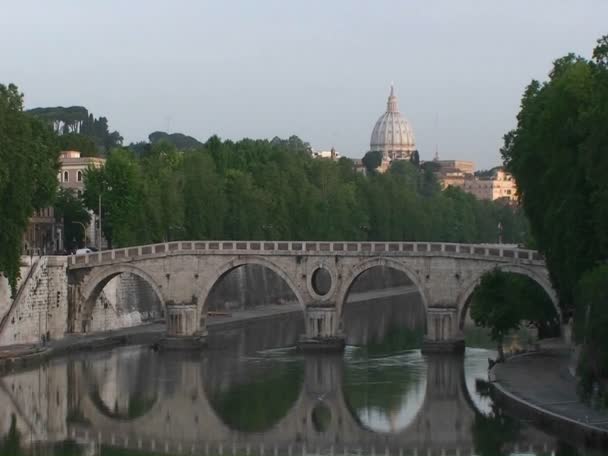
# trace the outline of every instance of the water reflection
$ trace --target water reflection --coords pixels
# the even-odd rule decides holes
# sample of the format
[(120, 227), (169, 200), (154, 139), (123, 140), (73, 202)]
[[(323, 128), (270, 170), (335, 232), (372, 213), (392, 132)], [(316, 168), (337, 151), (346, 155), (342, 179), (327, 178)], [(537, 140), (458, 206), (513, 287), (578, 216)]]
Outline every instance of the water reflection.
[[(4, 403), (10, 418), (3, 446), (12, 449), (22, 435), (22, 442), (60, 442), (74, 440), (96, 454), (104, 454), (101, 449), (114, 447), (140, 451), (144, 454), (179, 453), (179, 449), (231, 448), (242, 449), (262, 447), (283, 452), (303, 447), (328, 451), (334, 448), (368, 451), (412, 449), (429, 454), (458, 451), (465, 454), (474, 448), (508, 448), (514, 444), (551, 449), (556, 445), (553, 439), (538, 431), (523, 433), (504, 426), (505, 418), (495, 412), (486, 416), (478, 412), (466, 387), (463, 359), (451, 357), (422, 357), (416, 350), (377, 358), (361, 358), (351, 349), (345, 358), (333, 356), (296, 357), (287, 349), (244, 359), (210, 354), (190, 356), (156, 353), (146, 348), (128, 348), (93, 357), (73, 357), (36, 370), (12, 375), (1, 380), (5, 390), (28, 390), (42, 375), (47, 383), (56, 377), (68, 378), (66, 396), (59, 400), (68, 404), (65, 413), (50, 417), (38, 427), (30, 425), (40, 410), (47, 409), (56, 398), (32, 395)], [(502, 434), (497, 444), (479, 437)], [(28, 417), (28, 408), (35, 413)]]
[(425, 398), (427, 385), (427, 368), (426, 361), (418, 350), (413, 350), (391, 356), (381, 357), (360, 357), (360, 350), (351, 348), (346, 351), (346, 373), (343, 389), (347, 400), (352, 410), (361, 423), (368, 428), (378, 432), (397, 432), (406, 428), (412, 423), (423, 404)]
[[(507, 416), (489, 400), (480, 379), (486, 378), (487, 358), (492, 356), (488, 350), (468, 350), (464, 358), (451, 356), (422, 356), (418, 350), (395, 350), (392, 342), (389, 350), (348, 347), (345, 356), (299, 356), (291, 349), (256, 351), (272, 345), (273, 321), (265, 328), (234, 330), (218, 336), (217, 348), (199, 354), (156, 352), (146, 347), (128, 347), (97, 354), (82, 354), (59, 359), (30, 370), (15, 373), (0, 379), (0, 455), (72, 455), (245, 454), (385, 454), (481, 454), (516, 454), (516, 447), (533, 449), (526, 454), (548, 454), (555, 449), (575, 456), (552, 437)], [(276, 330), (277, 346), (285, 342), (285, 333)], [(259, 331), (266, 332), (260, 343)]]

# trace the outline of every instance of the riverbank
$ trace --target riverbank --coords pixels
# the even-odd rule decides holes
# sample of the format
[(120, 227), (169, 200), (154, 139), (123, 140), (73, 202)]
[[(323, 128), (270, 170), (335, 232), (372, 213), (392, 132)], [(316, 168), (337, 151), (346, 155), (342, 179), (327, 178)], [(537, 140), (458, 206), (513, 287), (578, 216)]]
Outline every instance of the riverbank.
[(543, 428), (563, 436), (569, 440), (584, 442), (595, 447), (608, 448), (608, 411), (595, 409), (580, 401), (577, 392), (577, 380), (570, 372), (569, 367), (571, 356), (571, 349), (563, 344), (543, 345), (539, 351), (514, 356), (503, 363), (495, 365), (489, 373), (497, 401), (516, 416), (529, 419)]
[[(31, 345), (23, 344), (0, 347), (0, 376), (15, 369), (27, 367), (48, 359), (74, 352), (81, 351), (101, 350), (124, 345), (132, 345), (155, 344), (162, 338), (165, 332), (165, 324), (156, 322), (117, 330), (98, 332), (91, 334), (72, 334), (58, 340), (49, 342), (45, 345)], [(260, 306), (250, 310), (235, 311), (228, 315), (213, 317), (207, 321), (208, 331), (226, 330), (236, 328), (241, 325), (263, 319), (302, 312), (301, 306), (297, 304), (284, 304), (282, 305), (274, 305)]]

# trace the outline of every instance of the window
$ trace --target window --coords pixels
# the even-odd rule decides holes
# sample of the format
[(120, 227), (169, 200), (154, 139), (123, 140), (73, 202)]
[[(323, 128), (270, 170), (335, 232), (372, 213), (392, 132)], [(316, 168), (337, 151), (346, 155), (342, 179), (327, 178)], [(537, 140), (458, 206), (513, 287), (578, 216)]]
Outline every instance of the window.
[(82, 181), (82, 173), (83, 172), (79, 171), (77, 173), (77, 181), (80, 182)]
[(64, 171), (63, 176), (63, 180), (64, 182), (68, 182), (69, 180), (69, 175), (67, 171)]

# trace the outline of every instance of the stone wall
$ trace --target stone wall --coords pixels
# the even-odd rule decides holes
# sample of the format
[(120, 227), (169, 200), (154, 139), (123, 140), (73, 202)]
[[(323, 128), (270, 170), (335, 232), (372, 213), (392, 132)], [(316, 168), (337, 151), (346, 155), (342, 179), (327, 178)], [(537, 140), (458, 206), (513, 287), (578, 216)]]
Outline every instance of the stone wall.
[[(11, 297), (11, 291), (6, 277), (0, 277), (0, 346), (16, 344), (36, 344), (48, 339), (53, 340), (63, 338), (67, 330), (68, 311), (67, 294), (66, 257), (53, 256), (34, 258), (30, 268), (30, 257), (24, 257), (16, 300)], [(163, 318), (163, 310), (158, 299), (153, 290), (143, 279), (131, 274), (123, 274), (112, 279), (104, 289), (96, 304), (91, 325), (91, 331), (101, 331), (129, 327)]]
[(21, 437), (22, 446), (27, 446), (32, 443), (42, 441), (62, 441), (67, 438), (67, 427), (66, 423), (68, 388), (67, 367), (65, 359), (50, 362), (32, 369), (11, 374), (0, 378), (0, 437), (5, 436), (9, 431), (14, 417), (17, 430)]
[(163, 318), (163, 311), (160, 302), (153, 289), (141, 278), (132, 274), (124, 273), (111, 280), (105, 287), (96, 303), (92, 317), (90, 331), (102, 331), (129, 327)]
[[(6, 303), (2, 306), (5, 310), (0, 329), (0, 346), (15, 344), (27, 344), (38, 343), (45, 339), (55, 339), (63, 337), (67, 328), (67, 280), (66, 271), (67, 261), (65, 257), (40, 257), (34, 265), (31, 274), (26, 282), (22, 283), (15, 302), (11, 299), (7, 309)], [(27, 278), (27, 274), (24, 274), (23, 278)]]

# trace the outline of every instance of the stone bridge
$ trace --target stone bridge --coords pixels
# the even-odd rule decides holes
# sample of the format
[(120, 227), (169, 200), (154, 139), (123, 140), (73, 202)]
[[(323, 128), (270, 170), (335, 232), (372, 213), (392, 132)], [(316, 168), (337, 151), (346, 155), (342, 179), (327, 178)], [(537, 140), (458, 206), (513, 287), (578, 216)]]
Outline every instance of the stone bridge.
[(201, 342), (207, 334), (207, 298), (212, 288), (225, 275), (242, 265), (260, 265), (273, 271), (287, 283), (305, 313), (306, 333), (301, 340), (302, 347), (324, 347), (343, 344), (343, 309), (349, 290), (359, 275), (372, 268), (380, 266), (402, 271), (418, 289), (427, 315), (425, 347), (427, 351), (460, 349), (463, 345), (463, 325), (470, 297), (483, 274), (495, 268), (529, 277), (544, 289), (560, 314), (556, 295), (552, 287), (544, 261), (539, 252), (498, 245), (478, 245), (447, 243), (407, 242), (349, 242), (181, 241), (111, 250), (70, 257), (68, 264), (69, 299), (68, 308), (68, 331), (88, 332), (95, 304), (103, 287), (114, 277), (124, 272), (138, 275), (151, 286), (166, 310), (167, 340)]
[[(157, 382), (155, 390), (147, 392), (155, 399), (145, 411), (136, 417), (118, 416), (111, 402), (104, 409), (87, 390), (71, 396), (80, 398), (78, 402), (69, 405), (73, 419), (67, 419), (67, 438), (98, 448), (102, 445), (138, 451), (169, 454), (317, 454), (472, 455), (476, 453), (471, 431), (480, 414), (469, 395), (465, 381), (463, 360), (457, 357), (432, 354), (426, 358), (427, 367), (424, 399), (410, 408), (408, 422), (398, 429), (380, 432), (364, 425), (349, 404), (343, 389), (344, 361), (340, 356), (307, 357), (304, 362), (304, 377), (299, 396), (284, 416), (264, 430), (246, 431), (231, 428), (209, 398), (206, 384), (215, 382), (208, 376), (216, 369), (199, 359), (165, 367), (173, 370), (172, 374), (157, 372), (159, 376), (173, 381)], [(91, 385), (94, 390), (102, 388), (105, 383), (116, 389), (113, 369), (91, 370), (90, 363), (76, 363), (71, 369), (69, 385)], [(517, 438), (523, 450), (548, 452), (554, 448), (555, 440), (530, 427)], [(317, 415), (322, 408), (324, 412), (321, 420)]]

